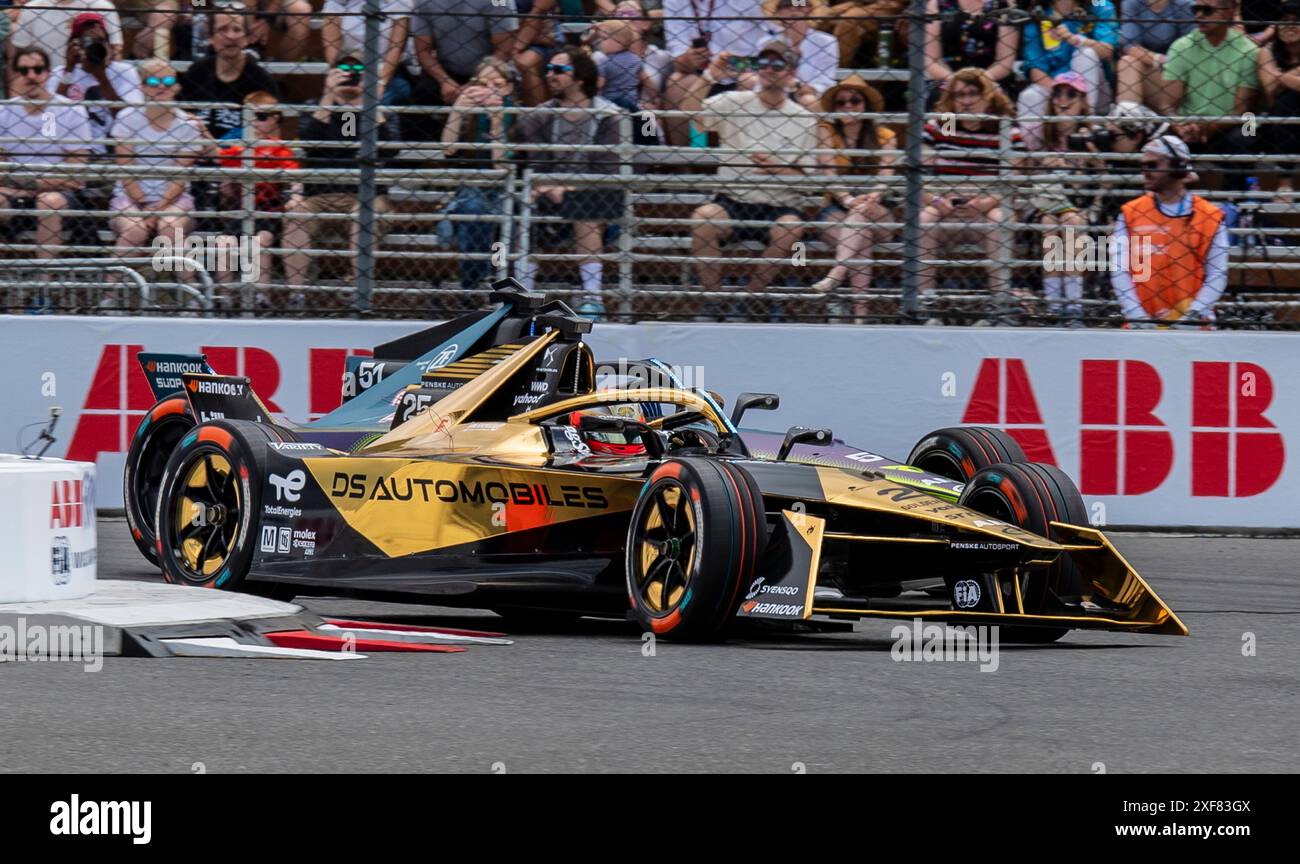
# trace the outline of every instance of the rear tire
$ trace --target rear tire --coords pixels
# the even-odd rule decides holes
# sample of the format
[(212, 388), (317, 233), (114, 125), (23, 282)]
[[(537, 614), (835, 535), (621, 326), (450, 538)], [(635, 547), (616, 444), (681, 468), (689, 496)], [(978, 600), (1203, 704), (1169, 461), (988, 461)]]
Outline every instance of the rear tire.
[[(966, 486), (959, 503), (964, 506), (1058, 542), (1068, 542), (1049, 524), (1053, 521), (1088, 526), (1086, 505), (1072, 480), (1058, 468), (1040, 463), (995, 464), (977, 473)], [(1049, 567), (1032, 571), (1022, 577), (1021, 592), (1025, 613), (1048, 614), (1061, 611), (1065, 603), (1075, 601), (1082, 593), (1082, 575), (1068, 555), (1063, 555)], [(1054, 642), (1066, 633), (1067, 627), (1001, 627), (1001, 636), (1005, 641), (1039, 643)]]
[(667, 460), (652, 472), (631, 514), (625, 565), (632, 613), (644, 630), (666, 639), (681, 641), (719, 641), (724, 639), (766, 544), (767, 531), (761, 493), (752, 476), (740, 466), (724, 460), (687, 457)]
[(259, 538), (258, 527), (268, 443), (280, 440), (264, 425), (246, 421), (213, 421), (199, 426), (186, 435), (169, 459), (162, 482), (155, 524), (157, 551), (165, 580), (174, 584), (244, 591), (246, 579)]
[(1028, 462), (1027, 457), (1020, 445), (1005, 431), (991, 427), (972, 426), (939, 429), (927, 434), (914, 446), (907, 460), (907, 464), (959, 482), (968, 483), (977, 472), (995, 464)]
[(170, 456), (186, 433), (196, 425), (187, 399), (179, 394), (163, 398), (147, 412), (137, 428), (128, 449), (123, 473), (123, 497), (125, 513), (132, 538), (139, 551), (152, 565), (159, 566), (155, 529), (155, 519), (162, 480)]

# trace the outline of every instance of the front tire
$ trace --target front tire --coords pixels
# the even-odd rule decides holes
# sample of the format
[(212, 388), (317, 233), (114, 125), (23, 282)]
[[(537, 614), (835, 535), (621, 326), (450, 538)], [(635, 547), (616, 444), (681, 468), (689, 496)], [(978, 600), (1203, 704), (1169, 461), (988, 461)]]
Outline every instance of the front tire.
[(724, 460), (687, 457), (667, 460), (653, 471), (634, 507), (630, 521), (626, 555), (627, 584), (633, 615), (643, 629), (663, 638), (681, 641), (718, 641), (725, 638), (743, 594), (742, 587), (749, 584), (766, 543), (766, 524), (761, 493), (752, 476), (740, 466)]
[(1028, 462), (1027, 457), (1020, 445), (1005, 431), (993, 427), (972, 426), (943, 428), (929, 433), (914, 446), (907, 460), (907, 464), (959, 482), (968, 483), (979, 471), (996, 464)]
[(175, 584), (243, 591), (258, 539), (258, 519), (268, 443), (278, 439), (263, 425), (245, 421), (215, 421), (198, 426), (184, 437), (169, 459), (162, 482), (155, 524), (158, 556), (165, 581)]
[(196, 424), (187, 399), (182, 394), (161, 399), (147, 412), (137, 428), (127, 452), (123, 476), (123, 497), (125, 513), (132, 538), (142, 555), (153, 565), (159, 566), (155, 528), (158, 499), (164, 473), (170, 456), (182, 439)]
[[(1058, 542), (1069, 542), (1049, 523), (1054, 522), (1088, 526), (1086, 505), (1072, 480), (1058, 468), (1040, 463), (994, 464), (977, 473), (966, 486), (959, 503), (963, 506)], [(1050, 566), (1032, 571), (1022, 576), (1021, 593), (1025, 612), (1031, 614), (1061, 613), (1068, 604), (1077, 602), (1082, 593), (1083, 579), (1081, 572), (1066, 553)], [(1000, 629), (1004, 641), (1041, 643), (1054, 642), (1066, 633), (1069, 628), (1012, 626)]]

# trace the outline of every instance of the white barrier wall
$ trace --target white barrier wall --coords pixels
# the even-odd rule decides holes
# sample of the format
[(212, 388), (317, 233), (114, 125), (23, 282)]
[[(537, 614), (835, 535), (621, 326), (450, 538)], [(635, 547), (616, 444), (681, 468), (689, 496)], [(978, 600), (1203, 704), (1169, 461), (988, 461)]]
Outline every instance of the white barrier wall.
[(0, 555), (0, 604), (83, 598), (95, 590), (97, 543), (95, 520), (95, 465), (56, 459), (26, 460), (10, 455), (0, 455)]
[[(925, 431), (947, 425), (977, 423), (1007, 428), (1035, 458), (1057, 464), (1078, 481), (1097, 523), (1300, 528), (1297, 460), (1286, 458), (1300, 440), (1300, 340), (1292, 334), (771, 325), (646, 324), (633, 326), (598, 325), (591, 340), (599, 360), (657, 356), (680, 369), (690, 383), (719, 391), (730, 400), (742, 390), (779, 392), (783, 402), (779, 412), (751, 414), (746, 423), (779, 430), (794, 424), (828, 426), (849, 443), (901, 459)], [(415, 322), (320, 322), (0, 316), (1, 434), (11, 443), (22, 425), (44, 419), (51, 404), (65, 408), (53, 454), (99, 463), (99, 506), (119, 507), (123, 451), (151, 397), (133, 357), (137, 351), (206, 352), (217, 371), (247, 375), (271, 407), (296, 420), (320, 415), (337, 404), (344, 357), (423, 326)]]

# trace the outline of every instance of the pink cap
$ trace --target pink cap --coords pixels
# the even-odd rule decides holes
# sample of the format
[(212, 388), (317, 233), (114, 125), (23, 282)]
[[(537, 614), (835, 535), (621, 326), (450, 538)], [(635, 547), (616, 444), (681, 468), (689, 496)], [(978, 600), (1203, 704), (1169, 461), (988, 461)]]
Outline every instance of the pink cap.
[(1079, 73), (1072, 71), (1067, 71), (1056, 76), (1053, 80), (1053, 87), (1062, 86), (1068, 86), (1082, 94), (1087, 94), (1089, 89), (1087, 80)]

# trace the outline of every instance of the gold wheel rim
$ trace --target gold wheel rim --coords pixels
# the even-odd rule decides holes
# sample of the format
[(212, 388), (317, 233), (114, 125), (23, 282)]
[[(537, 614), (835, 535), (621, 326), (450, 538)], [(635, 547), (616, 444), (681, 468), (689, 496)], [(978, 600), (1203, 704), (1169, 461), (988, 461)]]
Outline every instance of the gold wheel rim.
[(675, 608), (687, 594), (697, 552), (696, 517), (689, 492), (677, 481), (667, 481), (651, 489), (649, 504), (642, 511), (638, 535), (635, 581), (637, 596), (652, 614), (664, 614)]
[(205, 579), (215, 575), (227, 560), (233, 548), (242, 510), (235, 470), (226, 455), (205, 452), (189, 466), (179, 487), (179, 497), (174, 512), (174, 525), (179, 559), (190, 575)]

